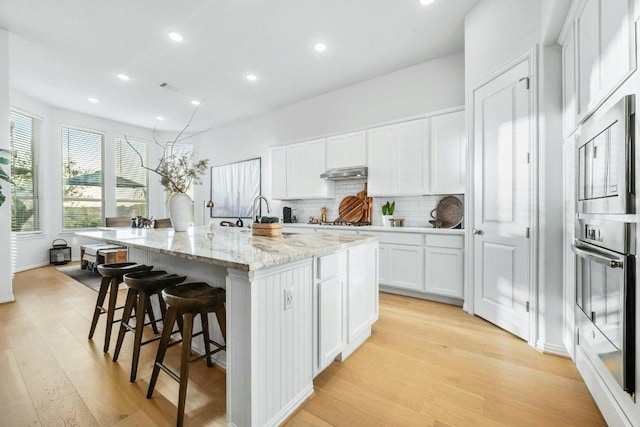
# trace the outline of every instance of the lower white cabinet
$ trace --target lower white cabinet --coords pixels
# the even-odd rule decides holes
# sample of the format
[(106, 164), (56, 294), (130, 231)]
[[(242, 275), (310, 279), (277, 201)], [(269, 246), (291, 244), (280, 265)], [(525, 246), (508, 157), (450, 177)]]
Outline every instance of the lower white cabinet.
[(344, 360), (364, 342), (371, 332), (371, 325), (378, 319), (378, 242), (368, 244), (319, 257), (315, 260), (314, 291), (314, 342), (313, 375), (315, 376), (332, 363), (334, 359)]
[(361, 337), (366, 335), (367, 330), (378, 317), (378, 275), (377, 262), (378, 256), (377, 243), (353, 248), (348, 251), (348, 266), (349, 264), (347, 291), (347, 345), (346, 354), (343, 354), (343, 359), (358, 345)]
[(385, 285), (419, 291), (424, 290), (423, 279), (422, 281), (423, 271), (423, 257), (424, 247), (415, 245), (387, 244), (388, 276)]
[(345, 324), (344, 313), (345, 291), (346, 276), (342, 274), (318, 283), (317, 288), (318, 332), (318, 367), (319, 371), (325, 369), (336, 357), (344, 349), (345, 343), (344, 336)]
[(457, 249), (434, 247), (425, 247), (425, 286), (424, 290), (428, 293), (463, 299), (463, 281), (462, 277), (463, 273), (463, 249)]

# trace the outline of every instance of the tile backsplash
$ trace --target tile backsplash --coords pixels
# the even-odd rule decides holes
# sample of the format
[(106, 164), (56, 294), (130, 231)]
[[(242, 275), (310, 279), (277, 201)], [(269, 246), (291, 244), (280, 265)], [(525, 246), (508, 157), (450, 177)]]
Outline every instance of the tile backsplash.
[[(432, 219), (429, 212), (436, 208), (438, 202), (443, 196), (399, 196), (395, 197), (373, 197), (372, 221), (373, 225), (382, 226), (381, 207), (387, 200), (396, 202), (394, 218), (405, 218), (405, 227), (430, 227), (428, 220)], [(340, 201), (347, 196), (355, 196), (358, 192), (362, 191), (367, 180), (335, 181), (335, 199), (299, 200), (283, 201), (281, 205), (291, 207), (293, 215), (297, 216), (297, 223), (307, 223), (311, 217), (320, 219), (321, 208), (327, 207), (327, 221), (333, 221), (338, 217)], [(455, 195), (460, 199), (464, 202), (464, 195)]]

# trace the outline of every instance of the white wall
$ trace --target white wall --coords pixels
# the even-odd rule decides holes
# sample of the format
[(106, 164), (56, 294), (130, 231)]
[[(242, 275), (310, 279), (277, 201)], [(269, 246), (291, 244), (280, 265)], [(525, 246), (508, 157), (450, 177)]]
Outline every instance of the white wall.
[[(562, 193), (561, 182), (562, 136), (560, 123), (561, 117), (561, 74), (560, 51), (556, 44), (545, 46), (543, 40), (559, 30), (560, 21), (551, 19), (549, 11), (557, 6), (566, 13), (568, 0), (481, 0), (467, 16), (465, 22), (465, 60), (466, 68), (465, 83), (468, 100), (474, 89), (511, 60), (537, 46), (538, 104), (538, 151), (533, 153), (538, 163), (538, 197), (535, 201), (538, 205), (538, 222), (537, 226), (538, 248), (537, 280), (538, 288), (538, 336), (533, 337), (538, 348), (549, 352), (566, 353), (562, 339)], [(473, 131), (469, 130), (469, 144), (473, 144)], [(468, 282), (474, 278), (469, 270), (467, 274)], [(469, 105), (469, 117), (473, 114)]]
[[(460, 52), (363, 82), (279, 109), (265, 115), (208, 132), (198, 138), (198, 157), (209, 158), (214, 165), (262, 156), (262, 192), (270, 198), (270, 169), (269, 146), (349, 131), (392, 120), (463, 105), (464, 101), (464, 54)], [(209, 184), (197, 189), (194, 197), (196, 205), (209, 198)], [(280, 203), (274, 203), (274, 209), (280, 210)]]
[[(0, 207), (0, 239), (3, 243), (0, 247), (0, 303), (14, 300), (13, 295), (11, 265), (11, 218), (10, 185), (2, 181), (3, 194), (7, 197), (7, 201)], [(9, 33), (0, 28), (0, 142), (0, 148), (9, 149), (10, 145), (9, 136), (10, 132), (9, 125), (9, 67), (8, 63), (9, 55)], [(9, 169), (5, 164), (2, 168), (8, 173), (10, 173)]]

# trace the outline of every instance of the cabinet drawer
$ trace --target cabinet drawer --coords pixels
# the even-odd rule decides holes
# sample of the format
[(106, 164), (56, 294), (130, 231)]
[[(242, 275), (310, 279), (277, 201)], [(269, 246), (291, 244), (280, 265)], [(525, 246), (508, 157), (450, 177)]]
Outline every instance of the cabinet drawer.
[(448, 248), (463, 249), (464, 245), (464, 236), (454, 235), (437, 235), (426, 235), (426, 246), (441, 247)]
[(346, 269), (346, 252), (341, 252), (323, 256), (318, 258), (317, 267), (317, 278), (321, 280), (345, 273)]
[(422, 234), (401, 233), (395, 232), (378, 232), (362, 231), (361, 234), (366, 234), (373, 235), (379, 237), (379, 242), (382, 243), (396, 244), (415, 245), (423, 245), (424, 240)]

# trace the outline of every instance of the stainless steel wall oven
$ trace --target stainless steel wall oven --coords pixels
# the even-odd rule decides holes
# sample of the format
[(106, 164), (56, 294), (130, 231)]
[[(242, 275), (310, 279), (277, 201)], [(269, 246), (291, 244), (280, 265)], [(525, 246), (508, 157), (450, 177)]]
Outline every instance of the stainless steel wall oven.
[(572, 250), (577, 256), (576, 303), (580, 310), (577, 315), (577, 325), (579, 329), (579, 345), (588, 345), (622, 388), (635, 399), (636, 357), (635, 332), (636, 306), (636, 259), (635, 182), (634, 142), (635, 100), (633, 94), (625, 97), (607, 111), (596, 113), (583, 124), (577, 150), (577, 175), (578, 189), (577, 218), (575, 224), (575, 240)]

